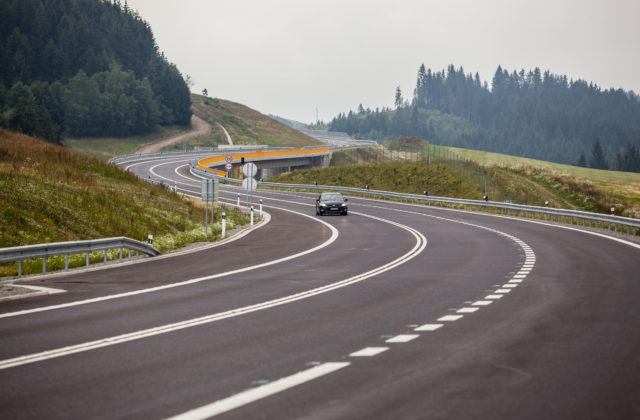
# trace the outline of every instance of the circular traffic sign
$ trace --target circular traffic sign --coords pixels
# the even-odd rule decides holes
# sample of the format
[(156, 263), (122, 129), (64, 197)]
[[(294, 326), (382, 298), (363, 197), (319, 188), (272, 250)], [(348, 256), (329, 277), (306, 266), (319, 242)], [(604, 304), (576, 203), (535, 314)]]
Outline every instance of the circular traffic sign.
[(257, 182), (254, 178), (248, 177), (250, 178), (245, 178), (242, 183), (244, 189), (248, 191), (252, 191), (256, 189), (257, 189)]
[(232, 169), (233, 166), (232, 163), (226, 163), (225, 165), (225, 169), (228, 171)]
[(233, 156), (231, 155), (226, 155), (225, 157), (225, 161), (228, 163), (232, 163), (233, 161)]
[(254, 163), (248, 162), (250, 163), (246, 163), (243, 167), (243, 174), (247, 177), (254, 177), (257, 173), (257, 167)]

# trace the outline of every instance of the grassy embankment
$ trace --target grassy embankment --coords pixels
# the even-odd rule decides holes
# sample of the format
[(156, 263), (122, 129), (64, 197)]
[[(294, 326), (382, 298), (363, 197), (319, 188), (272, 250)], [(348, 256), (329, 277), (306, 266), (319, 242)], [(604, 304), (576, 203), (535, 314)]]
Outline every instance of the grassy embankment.
[[(388, 162), (367, 164), (343, 165), (327, 168), (314, 168), (298, 170), (284, 174), (269, 180), (273, 182), (301, 184), (312, 184), (316, 181), (321, 185), (331, 185), (358, 188), (363, 188), (368, 184), (371, 189), (417, 194), (423, 195), (426, 189), (430, 195), (450, 197), (462, 197), (476, 199), (482, 199), (482, 193), (478, 188), (460, 177), (447, 166), (440, 164), (426, 165), (421, 162), (395, 162)], [(337, 155), (344, 152), (338, 152), (333, 155)]]
[(640, 173), (599, 170), (494, 153), (449, 147), (448, 149), (462, 157), (476, 162), (490, 169), (500, 184), (511, 191), (514, 198), (518, 201), (526, 201), (527, 194), (542, 200), (545, 195), (551, 194), (552, 199), (563, 205), (558, 207), (582, 209), (590, 211), (608, 212), (611, 207), (615, 207), (618, 214), (630, 217), (640, 218)]
[(173, 136), (185, 132), (189, 127), (177, 126), (169, 126), (165, 127), (160, 127), (154, 132), (149, 134), (138, 136), (119, 138), (112, 137), (82, 138), (66, 138), (64, 141), (64, 146), (74, 152), (106, 161), (112, 157), (126, 155), (131, 153), (138, 147), (147, 143)]
[[(188, 200), (160, 186), (148, 184), (129, 173), (99, 160), (83, 156), (39, 140), (0, 129), (0, 248), (32, 244), (122, 236), (145, 241), (148, 234), (154, 234), (154, 246), (164, 252), (195, 242), (204, 241), (204, 208), (201, 203)], [(227, 209), (227, 229), (248, 223), (248, 218), (238, 210)], [(41, 272), (41, 260), (25, 261), (23, 268), (24, 273)], [(64, 268), (64, 257), (51, 257), (46, 264), (49, 270)], [(17, 263), (0, 265), (0, 276), (16, 275)], [(71, 266), (84, 264), (84, 254), (71, 257)], [(220, 234), (219, 212), (215, 212), (216, 218), (214, 232), (217, 238)], [(101, 252), (91, 256), (92, 261), (101, 261), (104, 256)]]
[(192, 108), (195, 114), (211, 124), (215, 128), (211, 135), (219, 144), (221, 137), (221, 131), (216, 123), (223, 125), (236, 145), (252, 144), (279, 147), (300, 147), (318, 145), (322, 145), (322, 143), (295, 130), (261, 113), (243, 105), (222, 99), (205, 97), (201, 95), (192, 94)]
[[(425, 188), (432, 195), (466, 198), (482, 197), (484, 174), (490, 181), (493, 188), (501, 194), (489, 194), (492, 199), (497, 196), (517, 203), (542, 206), (547, 201), (554, 207), (608, 213), (611, 206), (616, 208), (616, 214), (631, 217), (640, 217), (640, 174), (625, 173), (582, 168), (510, 156), (427, 144), (422, 140), (410, 138), (388, 140), (378, 147), (337, 152), (333, 154), (332, 168), (321, 168), (285, 174), (273, 180), (283, 182), (312, 183), (317, 179), (321, 184), (361, 187), (367, 183), (374, 189), (421, 193)], [(455, 189), (454, 177), (461, 183), (466, 180), (470, 188)], [(407, 165), (407, 169), (393, 169), (396, 165)], [(371, 171), (377, 172), (375, 177), (370, 176)]]
[[(267, 145), (278, 147), (299, 147), (321, 145), (319, 142), (271, 118), (243, 105), (222, 99), (205, 97), (201, 95), (191, 94), (193, 113), (212, 125), (212, 130), (208, 135), (197, 137), (186, 142), (167, 147), (164, 150), (181, 150), (185, 148), (192, 149), (196, 146), (203, 147), (209, 147), (227, 143), (226, 137), (223, 131), (217, 123), (222, 124), (228, 132), (235, 144), (240, 145), (246, 144)], [(136, 148), (144, 144), (176, 135), (188, 130), (188, 127), (176, 126), (159, 127), (155, 132), (140, 136), (120, 138), (69, 138), (64, 141), (65, 147), (75, 152), (103, 160), (107, 160), (113, 157), (131, 153)]]

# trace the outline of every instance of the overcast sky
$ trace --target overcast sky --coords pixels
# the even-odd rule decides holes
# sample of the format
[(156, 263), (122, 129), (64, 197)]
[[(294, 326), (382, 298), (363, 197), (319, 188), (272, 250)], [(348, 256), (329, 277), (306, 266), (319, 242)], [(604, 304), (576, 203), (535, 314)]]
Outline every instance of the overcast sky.
[(542, 0), (534, 1), (506, 0), (201, 0), (128, 0), (128, 4), (150, 23), (160, 50), (185, 74), (190, 75), (195, 83), (191, 90), (200, 93), (205, 87), (211, 96), (239, 102), (266, 114), (270, 113), (304, 122), (315, 122), (317, 107), (320, 119), (327, 121), (339, 113), (354, 109), (360, 103), (373, 109), (392, 105), (396, 86), (400, 86), (405, 98), (411, 98), (419, 65), (439, 71), (451, 63), (472, 73), (479, 72), (482, 80), (490, 82), (498, 64), (509, 70), (539, 68), (594, 82), (604, 88), (614, 87), (640, 92), (640, 0)]

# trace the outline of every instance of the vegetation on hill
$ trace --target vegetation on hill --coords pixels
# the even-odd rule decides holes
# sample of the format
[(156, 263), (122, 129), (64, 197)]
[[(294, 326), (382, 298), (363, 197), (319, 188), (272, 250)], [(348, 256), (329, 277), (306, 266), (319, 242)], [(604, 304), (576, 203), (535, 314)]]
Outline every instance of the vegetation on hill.
[(424, 194), (425, 189), (431, 195), (447, 197), (462, 197), (481, 200), (483, 195), (479, 188), (458, 176), (452, 169), (443, 163), (426, 165), (422, 162), (408, 162), (392, 161), (388, 162), (367, 164), (344, 165), (327, 168), (313, 168), (296, 170), (292, 172), (285, 173), (269, 180), (273, 182), (300, 184), (312, 184), (316, 182), (320, 185), (329, 185), (362, 188), (369, 184), (370, 189), (417, 194)]
[[(640, 174), (598, 170), (470, 150), (432, 145), (414, 138), (387, 139), (380, 147), (334, 152), (331, 165), (337, 165), (341, 172), (350, 171), (356, 174), (368, 165), (394, 161), (399, 164), (421, 165), (427, 167), (438, 166), (447, 168), (460, 178), (483, 192), (486, 185), (490, 199), (494, 201), (508, 201), (521, 204), (542, 206), (547, 200), (552, 207), (608, 213), (611, 207), (615, 207), (617, 215), (640, 218)], [(416, 180), (399, 178), (395, 180), (385, 180), (384, 185), (398, 186), (397, 191), (408, 192), (409, 186), (401, 186), (402, 183), (413, 184)], [(473, 198), (473, 195), (457, 195), (448, 193), (444, 196), (455, 196), (459, 198)], [(398, 173), (388, 172), (387, 177), (397, 177)], [(429, 194), (436, 195), (429, 186)], [(312, 183), (313, 179), (307, 178), (307, 183)], [(371, 188), (382, 189), (371, 184)], [(333, 167), (325, 170), (333, 171)]]
[(103, 0), (7, 0), (0, 2), (0, 125), (15, 131), (37, 136), (55, 143), (61, 143), (63, 136), (118, 136), (137, 135), (154, 130), (157, 125), (188, 125), (191, 113), (188, 87), (179, 71), (159, 52), (149, 25), (125, 4)]
[[(241, 144), (268, 145), (276, 147), (300, 147), (318, 145), (322, 145), (322, 143), (294, 129), (252, 109), (240, 104), (217, 98), (213, 98), (192, 94), (193, 108), (194, 113), (214, 126), (219, 122), (228, 132), (235, 144)], [(211, 134), (219, 139), (219, 133), (215, 132)]]
[[(204, 240), (204, 212), (189, 201), (161, 186), (152, 185), (117, 167), (98, 160), (73, 153), (61, 147), (19, 134), (0, 129), (0, 247), (7, 247), (52, 242), (122, 236), (145, 241), (148, 234), (154, 234), (154, 243), (163, 251), (183, 246), (188, 243)], [(234, 225), (248, 223), (247, 217), (235, 210), (227, 210), (227, 221), (230, 230)], [(15, 271), (15, 266), (5, 267), (4, 274)], [(219, 225), (216, 232), (219, 236)]]
[(640, 97), (632, 92), (611, 89), (605, 90), (594, 84), (581, 80), (571, 81), (565, 76), (554, 75), (547, 71), (543, 75), (538, 67), (531, 71), (509, 72), (498, 67), (490, 88), (481, 82), (478, 74), (465, 74), (462, 68), (457, 69), (452, 65), (445, 71), (433, 71), (421, 65), (412, 101), (405, 101), (400, 90), (396, 90), (396, 109), (365, 109), (360, 105), (357, 111), (339, 115), (330, 122), (330, 130), (343, 131), (361, 138), (383, 139), (394, 136), (415, 136), (428, 139), (437, 144), (498, 152), (571, 164), (578, 162), (600, 169), (612, 168), (627, 171), (640, 171)]

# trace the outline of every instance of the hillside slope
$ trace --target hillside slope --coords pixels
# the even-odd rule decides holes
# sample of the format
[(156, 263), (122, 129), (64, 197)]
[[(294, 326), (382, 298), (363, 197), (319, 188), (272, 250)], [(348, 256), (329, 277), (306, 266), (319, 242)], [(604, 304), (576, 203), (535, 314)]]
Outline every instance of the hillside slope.
[(188, 125), (191, 116), (189, 89), (178, 69), (159, 50), (149, 24), (127, 6), (127, 2), (94, 0), (49, 0), (45, 1), (3, 0), (0, 4), (0, 126), (58, 143), (66, 136), (130, 136), (150, 133), (159, 125)]
[[(542, 206), (547, 200), (552, 207), (608, 213), (611, 207), (615, 207), (618, 215), (640, 218), (640, 174), (582, 168), (548, 162), (463, 149), (432, 145), (414, 138), (388, 139), (384, 145), (372, 148), (334, 152), (331, 165), (337, 165), (344, 179), (351, 178), (368, 166), (390, 161), (427, 167), (433, 166), (434, 162), (458, 169), (454, 172), (481, 190), (486, 178), (490, 198), (497, 201), (508, 200), (516, 203)], [(388, 172), (384, 185), (397, 186), (399, 191), (409, 192), (415, 181), (409, 178), (392, 179), (398, 173)], [(377, 184), (370, 184), (372, 188), (381, 189)], [(474, 198), (460, 194), (458, 198)], [(445, 196), (456, 196), (445, 191)], [(313, 182), (312, 178), (307, 177), (307, 182)]]
[[(183, 246), (187, 243), (204, 240), (204, 212), (191, 202), (161, 186), (152, 185), (117, 167), (98, 160), (73, 153), (63, 148), (34, 138), (0, 129), (0, 247), (5, 247), (73, 240), (83, 240), (119, 236), (145, 241), (148, 234), (154, 234), (156, 246), (163, 251)], [(247, 217), (234, 210), (227, 210), (228, 218), (232, 225), (248, 223)], [(0, 277), (4, 272), (0, 266)]]
[(226, 129), (236, 145), (248, 144), (261, 145), (268, 145), (276, 147), (299, 147), (321, 145), (322, 143), (297, 131), (290, 127), (246, 106), (230, 101), (217, 98), (210, 98), (200, 95), (192, 94), (192, 109), (195, 114), (214, 126), (219, 123)]

